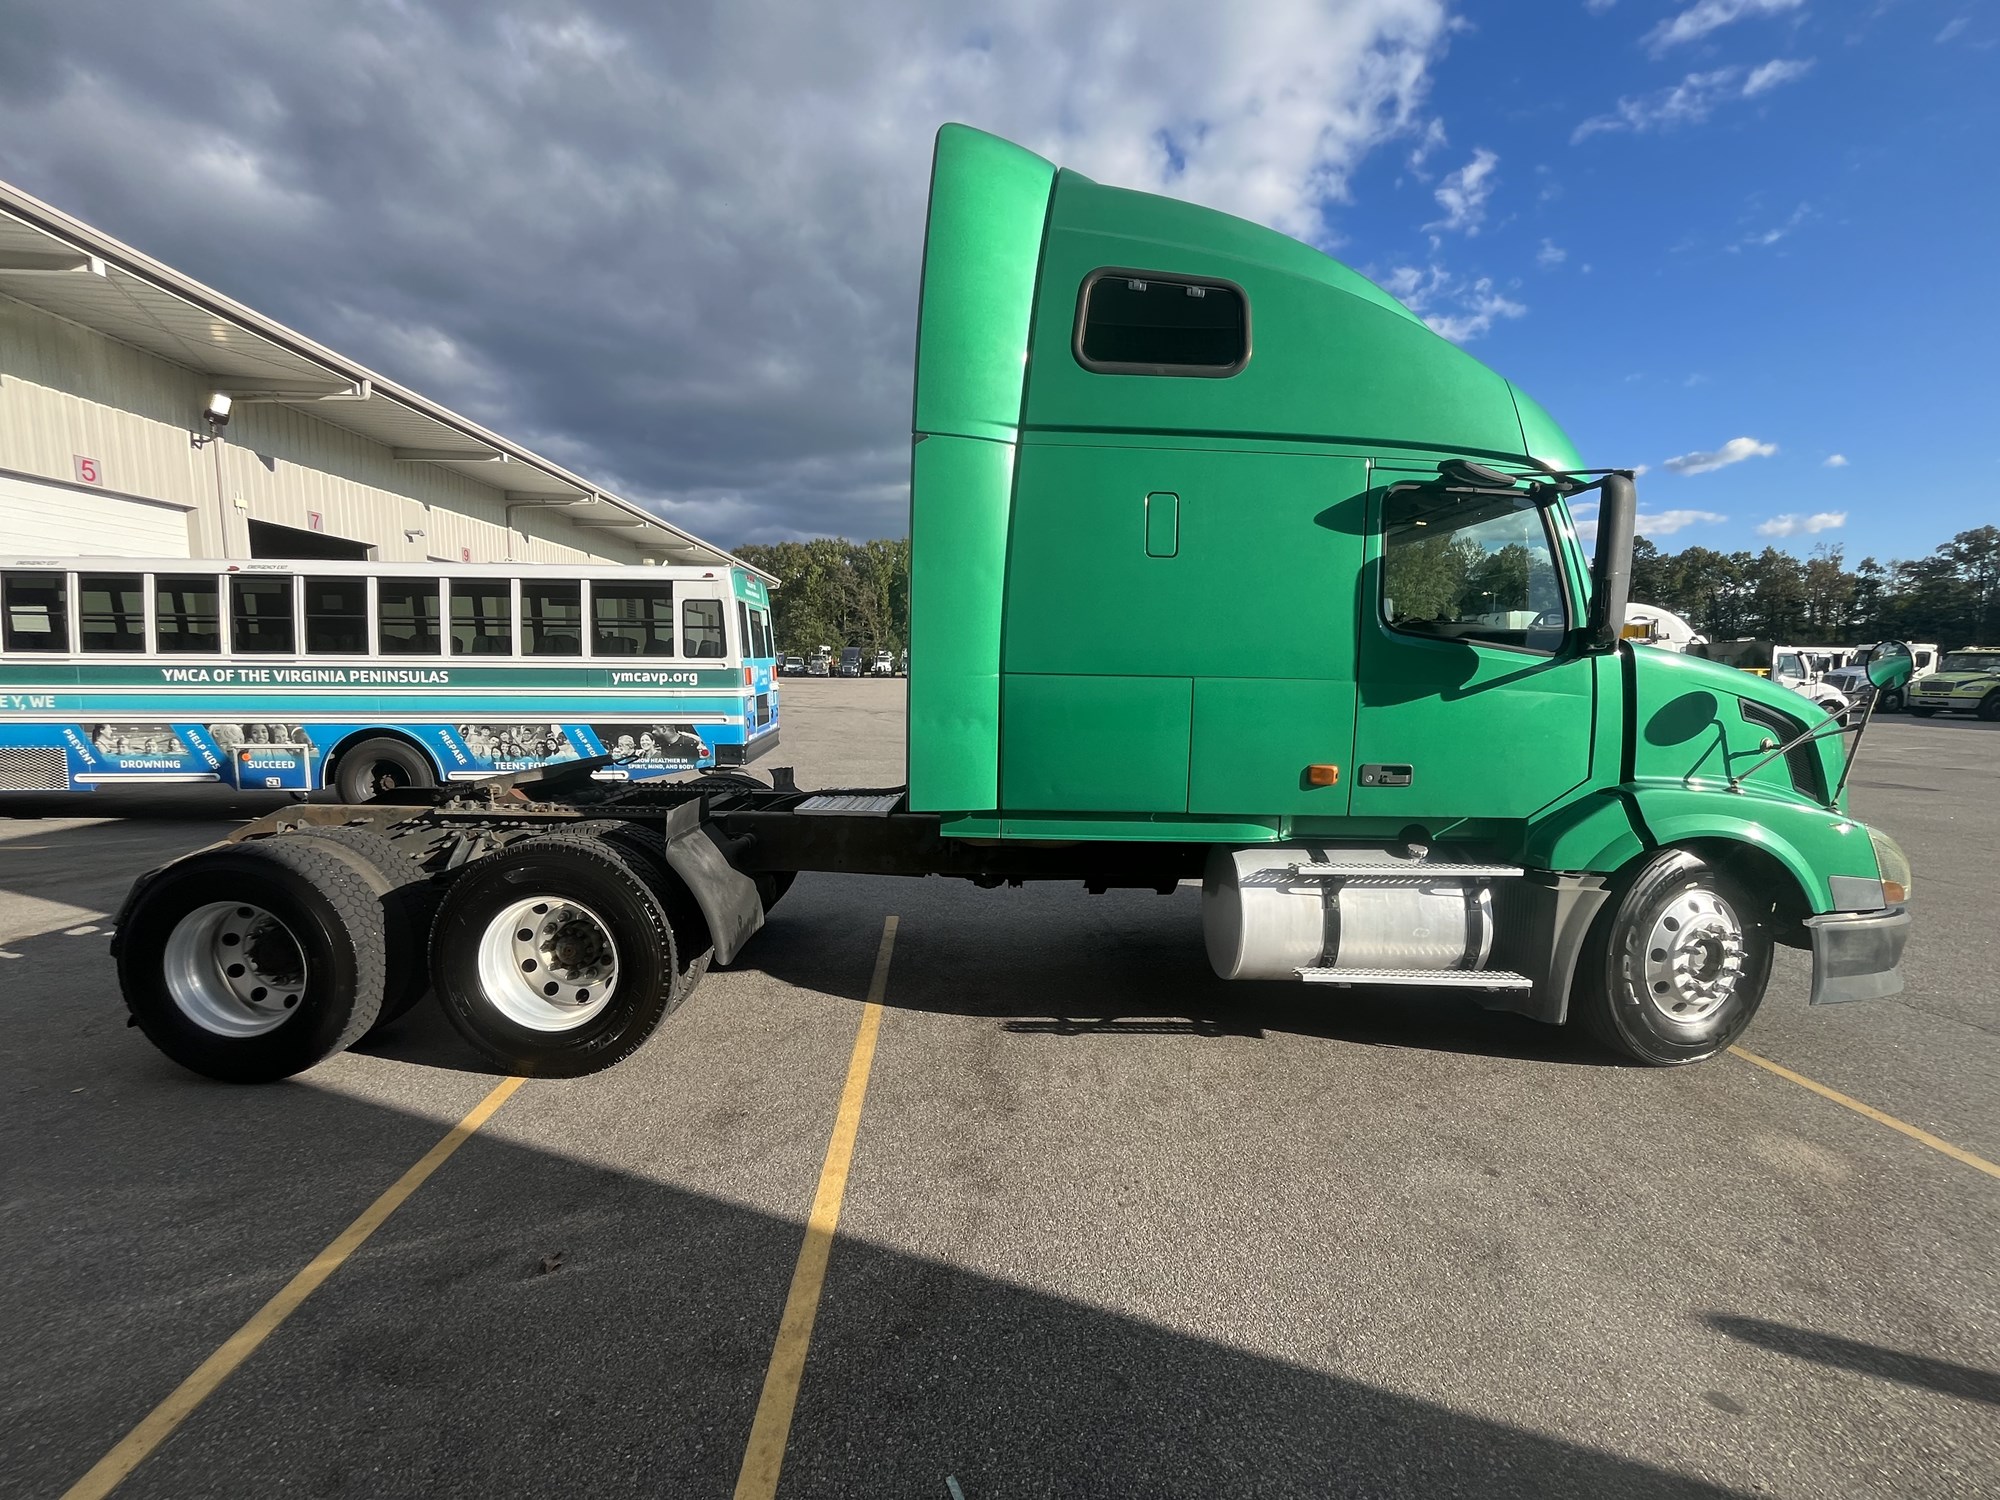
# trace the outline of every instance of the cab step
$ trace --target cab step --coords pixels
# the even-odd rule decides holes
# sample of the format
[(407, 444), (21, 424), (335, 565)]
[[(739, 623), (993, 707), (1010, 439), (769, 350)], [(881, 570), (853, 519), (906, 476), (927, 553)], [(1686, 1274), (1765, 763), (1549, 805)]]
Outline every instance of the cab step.
[(1517, 878), (1524, 874), (1523, 867), (1493, 864), (1399, 861), (1393, 862), (1328, 861), (1300, 863), (1292, 866), (1292, 873), (1302, 877), (1327, 877), (1420, 882), (1435, 880), (1459, 880)]
[(1395, 986), (1506, 990), (1524, 990), (1532, 988), (1533, 982), (1527, 975), (1505, 970), (1436, 970), (1340, 968), (1312, 967), (1296, 969), (1297, 977), (1306, 983), (1346, 986)]

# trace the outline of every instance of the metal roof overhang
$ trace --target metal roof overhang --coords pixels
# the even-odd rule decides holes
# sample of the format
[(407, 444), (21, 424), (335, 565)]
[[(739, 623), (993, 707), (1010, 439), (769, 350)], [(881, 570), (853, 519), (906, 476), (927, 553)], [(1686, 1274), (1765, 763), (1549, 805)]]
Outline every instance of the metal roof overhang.
[(313, 416), (388, 447), (399, 462), (439, 464), (491, 488), (510, 508), (561, 508), (571, 523), (619, 533), (628, 544), (671, 563), (742, 566), (774, 586), (779, 580), (634, 504), (146, 256), (4, 182), (0, 182), (0, 293), (188, 369), (237, 401), (269, 401), (312, 410)]

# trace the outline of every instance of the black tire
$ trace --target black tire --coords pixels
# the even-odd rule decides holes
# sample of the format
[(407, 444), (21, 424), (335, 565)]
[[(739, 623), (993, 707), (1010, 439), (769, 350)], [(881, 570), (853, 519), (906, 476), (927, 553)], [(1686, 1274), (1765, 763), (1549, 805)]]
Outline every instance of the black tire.
[(1925, 706), (1913, 706), (1908, 710), (1913, 716), (1921, 718), (1930, 718), (1938, 711), (1934, 708)]
[[(1697, 1062), (1723, 1051), (1748, 1027), (1760, 1004), (1770, 975), (1772, 940), (1761, 905), (1735, 882), (1688, 850), (1664, 850), (1642, 866), (1600, 914), (1580, 955), (1570, 1012), (1599, 1042), (1642, 1064), (1668, 1066)], [(1702, 975), (1726, 976), (1732, 956), (1736, 962), (1734, 983), (1705, 984)]]
[(1988, 693), (1978, 706), (1977, 715), (1980, 720), (1988, 722), (2000, 721), (2000, 690)]
[(657, 829), (621, 822), (591, 826), (588, 831), (612, 844), (628, 862), (643, 869), (668, 912), (680, 967), (666, 1013), (670, 1014), (683, 1004), (712, 966), (714, 953), (711, 933), (697, 901), (666, 859), (666, 839)]
[[(679, 973), (671, 919), (651, 883), (621, 850), (588, 833), (530, 837), (467, 866), (442, 899), (432, 935), (432, 976), (439, 1001), (452, 1025), (485, 1057), (509, 1073), (542, 1077), (573, 1077), (609, 1068), (645, 1043), (673, 1003)], [(566, 915), (599, 950), (607, 937), (615, 965), (606, 990), (574, 1024), (559, 1015), (567, 989), (589, 970), (548, 968), (556, 998), (544, 1001), (535, 982), (515, 975), (508, 957), (495, 966), (500, 991), (490, 995), (482, 971), (482, 953), (509, 953), (509, 910), (532, 901), (530, 923), (546, 915), (552, 928)], [(519, 930), (540, 941), (533, 926)]]
[(381, 906), (389, 974), (381, 1011), (370, 1035), (381, 1031), (414, 1008), (431, 988), (425, 947), (442, 893), (440, 883), (402, 852), (394, 840), (372, 828), (356, 826), (308, 826), (297, 829), (293, 836), (314, 839), (334, 845), (366, 866)]
[(1876, 711), (1882, 713), (1897, 713), (1904, 711), (1905, 701), (1902, 691), (1897, 689), (1887, 689), (1882, 692), (1876, 706)]
[[(291, 1076), (350, 1046), (373, 1025), (382, 1007), (388, 958), (377, 896), (343, 852), (320, 841), (277, 838), (206, 850), (170, 865), (149, 880), (124, 914), (114, 943), (121, 990), (135, 1023), (163, 1053), (190, 1070), (228, 1083), (261, 1083)], [(220, 955), (230, 940), (231, 906), (275, 919), (277, 931), (260, 918), (230, 950), (250, 954), (257, 943), (271, 950), (265, 961), (275, 972), (299, 964), (302, 982), (295, 992), (287, 982), (255, 997), (274, 1010), (261, 1014), (236, 996)], [(256, 1032), (217, 1030), (217, 1024), (262, 1025), (290, 995), (295, 1000), (270, 1029)]]
[(406, 787), (429, 788), (437, 784), (434, 768), (426, 755), (408, 742), (390, 737), (375, 737), (358, 742), (342, 751), (335, 762), (334, 777), (337, 794), (342, 802), (350, 804), (367, 803), (382, 792)]

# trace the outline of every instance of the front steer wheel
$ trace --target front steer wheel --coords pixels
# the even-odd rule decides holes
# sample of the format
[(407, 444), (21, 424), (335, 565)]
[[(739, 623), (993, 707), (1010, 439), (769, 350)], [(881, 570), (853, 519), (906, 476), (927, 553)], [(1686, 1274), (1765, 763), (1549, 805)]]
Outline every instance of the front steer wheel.
[(164, 1054), (193, 1071), (226, 1082), (261, 1083), (290, 1076), (351, 1045), (374, 1024), (384, 1001), (387, 961), (378, 896), (360, 877), (351, 862), (322, 841), (275, 839), (206, 850), (169, 865), (149, 880), (123, 915), (115, 942), (120, 988), (135, 1023)]
[(603, 839), (572, 834), (529, 838), (468, 866), (441, 902), (432, 939), (432, 974), (437, 997), (452, 1025), (485, 1057), (508, 1073), (543, 1077), (575, 1077), (609, 1067), (635, 1051), (652, 1034), (676, 996), (679, 969), (669, 913), (627, 856)]
[(1641, 1064), (1665, 1066), (1701, 1061), (1725, 1049), (1748, 1027), (1761, 1001), (1771, 972), (1772, 940), (1753, 897), (1690, 850), (1665, 850), (1644, 865), (1599, 916), (1580, 955), (1571, 1012), (1597, 1040)]

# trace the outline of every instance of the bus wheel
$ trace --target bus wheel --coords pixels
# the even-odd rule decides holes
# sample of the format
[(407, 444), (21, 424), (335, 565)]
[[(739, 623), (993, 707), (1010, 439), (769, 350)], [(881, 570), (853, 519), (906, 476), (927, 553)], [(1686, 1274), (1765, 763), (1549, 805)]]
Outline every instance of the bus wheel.
[(381, 793), (407, 787), (428, 788), (437, 784), (431, 765), (423, 753), (404, 741), (387, 737), (377, 737), (358, 742), (340, 753), (335, 767), (335, 786), (340, 799), (345, 803), (356, 804), (369, 801)]
[(442, 891), (431, 875), (401, 852), (394, 840), (374, 829), (356, 826), (307, 826), (285, 836), (313, 839), (336, 848), (360, 870), (378, 899), (388, 960), (388, 978), (380, 1014), (370, 1033), (379, 1032), (410, 1011), (429, 990), (429, 973), (422, 946), (427, 939)]
[(1701, 1061), (1725, 1049), (1747, 1028), (1761, 1002), (1771, 970), (1772, 941), (1749, 894), (1690, 851), (1666, 849), (1645, 865), (1597, 920), (1579, 960), (1571, 1011), (1600, 1042), (1636, 1061), (1657, 1067)]
[(1904, 696), (1900, 689), (1888, 689), (1883, 691), (1877, 705), (1877, 711), (1885, 713), (1898, 713), (1904, 710)]
[(441, 901), (432, 939), (432, 972), (438, 998), (454, 1027), (489, 1060), (509, 1073), (546, 1077), (578, 1076), (610, 1067), (641, 1046), (664, 1017), (677, 987), (678, 966), (669, 915), (648, 881), (621, 853), (599, 838), (557, 835), (528, 838), (467, 866)]
[(211, 849), (178, 861), (149, 879), (125, 913), (115, 940), (120, 987), (134, 1021), (160, 1050), (189, 1070), (230, 1083), (268, 1082), (295, 1074), (350, 1046), (374, 1023), (382, 1004), (388, 961), (375, 894), (334, 850), (310, 841), (280, 838)]

